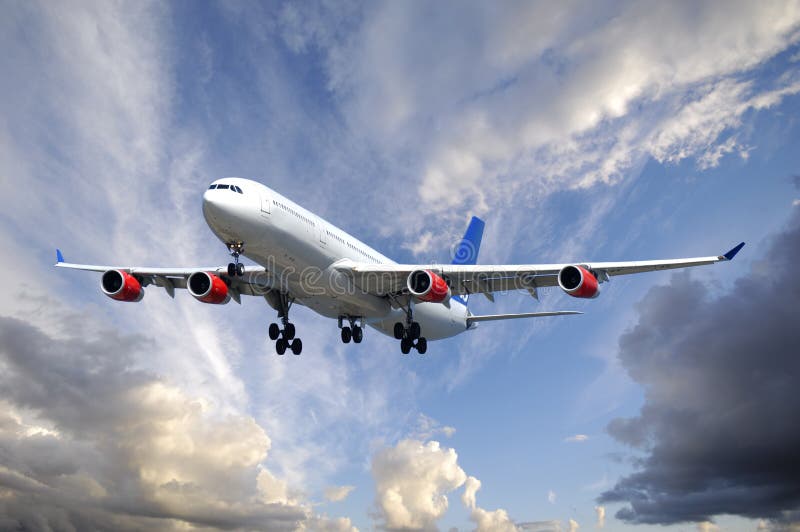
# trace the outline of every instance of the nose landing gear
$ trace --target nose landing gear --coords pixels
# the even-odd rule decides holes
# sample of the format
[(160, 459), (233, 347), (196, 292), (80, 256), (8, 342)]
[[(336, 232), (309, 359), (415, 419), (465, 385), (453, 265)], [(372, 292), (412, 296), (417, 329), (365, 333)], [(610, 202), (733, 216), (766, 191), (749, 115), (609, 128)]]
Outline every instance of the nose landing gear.
[(230, 277), (240, 276), (244, 276), (244, 265), (239, 262), (239, 256), (244, 250), (244, 243), (239, 241), (240, 242), (230, 242), (225, 244), (229, 251), (235, 262), (228, 263), (227, 272)]

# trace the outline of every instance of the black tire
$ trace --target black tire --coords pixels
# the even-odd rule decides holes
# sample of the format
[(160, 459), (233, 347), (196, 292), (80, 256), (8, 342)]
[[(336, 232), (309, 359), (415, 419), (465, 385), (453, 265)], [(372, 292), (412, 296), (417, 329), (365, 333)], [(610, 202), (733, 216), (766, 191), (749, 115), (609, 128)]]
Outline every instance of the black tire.
[(228, 276), (232, 277), (236, 276), (236, 265), (233, 263), (229, 263), (227, 267), (227, 272)]
[(405, 333), (405, 328), (403, 324), (399, 322), (397, 322), (394, 326), (394, 335), (395, 339), (399, 340), (402, 339)]
[(270, 339), (274, 341), (278, 339), (280, 335), (280, 328), (277, 323), (271, 323), (268, 330), (269, 336)]
[(410, 336), (412, 340), (415, 340), (421, 337), (421, 328), (418, 322), (412, 322), (412, 323), (409, 329)]
[(295, 326), (291, 323), (287, 323), (283, 331), (283, 338), (289, 341), (295, 338), (296, 332)]
[(288, 346), (288, 342), (282, 338), (279, 338), (276, 342), (276, 351), (278, 355), (282, 355), (285, 353)]
[(302, 342), (299, 338), (295, 338), (292, 342), (291, 345), (291, 349), (293, 354), (296, 355), (300, 355), (302, 351)]
[(346, 326), (341, 328), (341, 336), (342, 342), (346, 344), (349, 343), (352, 337), (352, 332), (350, 328)]
[(411, 340), (407, 338), (403, 338), (400, 343), (401, 351), (404, 355), (409, 353), (413, 345), (412, 340)]
[(424, 355), (426, 353), (427, 349), (427, 342), (426, 338), (422, 337), (418, 339), (415, 347), (420, 355)]
[(361, 343), (363, 339), (363, 329), (359, 326), (357, 326), (352, 329), (352, 338), (354, 343)]
[(244, 275), (244, 265), (243, 263), (239, 263), (235, 265), (236, 274), (240, 277)]

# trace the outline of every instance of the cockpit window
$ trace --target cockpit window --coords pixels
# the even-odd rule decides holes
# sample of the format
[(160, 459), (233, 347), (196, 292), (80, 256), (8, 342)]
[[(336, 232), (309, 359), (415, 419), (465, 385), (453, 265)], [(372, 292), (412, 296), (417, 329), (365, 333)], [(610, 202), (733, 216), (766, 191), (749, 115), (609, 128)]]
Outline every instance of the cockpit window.
[(237, 193), (243, 194), (243, 192), (240, 187), (236, 186), (231, 187), (234, 188)]
[(213, 185), (210, 185), (209, 189), (216, 189), (217, 187), (217, 185), (215, 184), (211, 184)]
[(219, 189), (228, 189), (229, 187), (229, 185), (225, 184), (220, 184), (216, 187)]

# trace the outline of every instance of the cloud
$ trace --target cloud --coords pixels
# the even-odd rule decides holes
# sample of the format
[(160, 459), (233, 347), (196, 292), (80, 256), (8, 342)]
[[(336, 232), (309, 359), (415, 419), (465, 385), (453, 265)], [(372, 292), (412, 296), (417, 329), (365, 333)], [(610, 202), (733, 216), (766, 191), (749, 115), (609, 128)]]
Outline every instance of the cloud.
[(481, 487), (481, 482), (473, 476), (467, 476), (457, 463), (457, 455), (454, 449), (442, 448), (437, 441), (424, 442), (405, 438), (395, 446), (383, 449), (374, 455), (372, 462), (372, 473), (376, 485), (377, 503), (385, 529), (436, 530), (436, 522), (444, 515), (448, 508), (447, 494), (464, 485), (464, 491), (461, 496), (462, 503), (470, 512), (470, 518), (476, 525), (476, 530), (480, 532), (513, 532), (520, 530), (504, 509), (489, 511), (477, 506), (476, 494)]
[(594, 509), (596, 513), (597, 521), (596, 526), (599, 528), (604, 528), (605, 524), (605, 507), (601, 506), (595, 506)]
[(571, 517), (568, 521), (569, 528), (569, 532), (577, 532), (577, 531), (580, 527), (579, 523), (573, 519)]
[(324, 494), (325, 498), (329, 501), (336, 502), (342, 501), (348, 497), (351, 492), (356, 488), (350, 485), (345, 486), (332, 486), (325, 489)]
[(252, 528), (291, 531), (318, 517), (263, 466), (272, 441), (252, 417), (218, 411), (202, 399), (189, 397), (178, 388), (143, 371), (128, 368), (137, 351), (149, 348), (147, 339), (121, 335), (111, 329), (98, 333), (76, 329), (71, 336), (57, 338), (23, 321), (0, 316), (0, 396), (4, 398), (0, 418), (0, 452), (4, 457), (0, 478), (5, 494), (0, 503), (4, 518), (15, 527), (92, 528), (137, 529), (144, 527), (177, 528), (187, 524), (212, 528)]
[[(600, 8), (591, 4), (519, 4), (500, 11), (479, 3), (462, 5), (456, 11), (447, 2), (421, 10), (407, 4), (381, 3), (362, 10), (364, 24), (345, 37), (326, 32), (294, 32), (304, 44), (311, 38), (326, 54), (330, 90), (340, 96), (341, 108), (351, 127), (383, 150), (409, 162), (409, 177), (418, 180), (417, 196), (436, 215), (467, 199), (484, 210), (519, 191), (526, 199), (551, 190), (619, 181), (622, 175), (648, 156), (669, 162), (697, 156), (700, 168), (715, 166), (726, 153), (747, 153), (742, 141), (722, 133), (739, 122), (745, 110), (764, 108), (797, 90), (797, 85), (775, 78), (761, 88), (739, 80), (797, 41), (798, 10), (791, 1), (755, 5), (742, 0), (729, 10), (710, 3), (691, 9), (667, 3), (655, 9), (631, 3)], [(318, 14), (293, 12), (291, 27), (317, 27)], [(446, 70), (433, 58), (448, 57)], [(306, 16), (306, 26), (297, 22)]]
[(800, 257), (800, 215), (794, 210), (786, 229), (774, 237), (748, 274), (738, 278), (730, 291), (695, 280), (687, 273), (675, 274), (667, 286), (653, 288), (638, 305), (639, 323), (619, 339), (619, 359), (631, 377), (644, 387), (645, 402), (638, 417), (612, 420), (607, 429), (614, 438), (643, 452), (637, 471), (621, 479), (600, 497), (600, 502), (628, 502), (615, 516), (628, 522), (666, 524), (690, 521), (703, 522), (721, 514), (782, 519), (785, 511), (800, 509), (800, 473), (794, 465), (800, 463), (800, 425), (791, 421), (800, 418), (800, 398), (793, 384), (800, 373), (800, 360), (792, 346), (800, 345), (797, 311), (800, 306), (800, 286), (796, 272)]
[(476, 495), (481, 486), (481, 482), (475, 477), (469, 476), (466, 481), (462, 501), (467, 508), (471, 511), (470, 518), (476, 525), (477, 532), (515, 532), (520, 530), (504, 509), (498, 509), (491, 512), (477, 506)]
[(422, 442), (418, 440), (406, 439), (401, 441), (394, 447), (384, 449), (375, 454), (372, 460), (372, 474), (376, 485), (378, 506), (387, 529), (430, 529), (435, 527), (435, 522), (443, 516), (448, 507), (447, 494), (461, 486), (466, 481), (467, 476), (457, 463), (457, 455), (454, 449), (442, 448), (437, 441)]
[(698, 532), (715, 532), (720, 530), (720, 527), (713, 523), (708, 521), (704, 521), (697, 524), (697, 528)]
[(564, 442), (571, 443), (581, 443), (587, 441), (589, 438), (589, 436), (582, 434), (575, 434), (577, 435), (570, 436), (564, 439)]
[(555, 504), (557, 497), (556, 493), (552, 490), (549, 490), (547, 494), (547, 501), (551, 504)]

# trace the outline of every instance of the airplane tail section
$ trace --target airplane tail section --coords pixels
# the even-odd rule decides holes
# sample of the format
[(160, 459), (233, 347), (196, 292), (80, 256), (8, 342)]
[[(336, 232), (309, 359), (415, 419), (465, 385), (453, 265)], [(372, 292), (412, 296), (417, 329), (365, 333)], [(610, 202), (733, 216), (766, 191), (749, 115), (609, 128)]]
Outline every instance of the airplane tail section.
[(473, 316), (472, 315), (467, 317), (467, 323), (468, 327), (478, 322), (526, 318), (545, 317), (552, 316), (575, 315), (582, 314), (582, 312), (574, 311), (550, 311), (548, 312), (534, 312), (530, 313), (508, 314)]
[[(454, 246), (452, 264), (455, 265), (474, 265), (476, 264), (485, 225), (484, 221), (477, 217), (473, 216), (462, 239)], [(465, 295), (457, 299), (462, 299), (464, 304), (467, 305), (469, 295)]]

